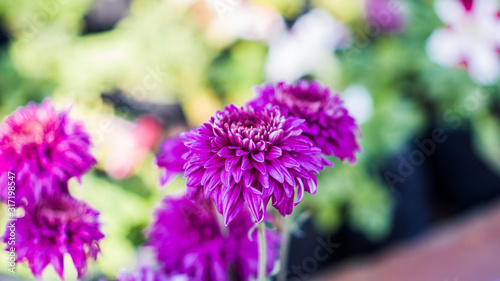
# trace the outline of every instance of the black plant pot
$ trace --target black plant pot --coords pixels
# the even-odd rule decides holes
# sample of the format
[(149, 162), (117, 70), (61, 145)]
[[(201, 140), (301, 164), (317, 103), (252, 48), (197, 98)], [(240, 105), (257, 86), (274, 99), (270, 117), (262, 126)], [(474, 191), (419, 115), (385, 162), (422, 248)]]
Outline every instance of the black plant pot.
[[(317, 233), (309, 220), (303, 227), (304, 235), (300, 238), (295, 237), (291, 238), (288, 274), (288, 280), (307, 280), (324, 269), (332, 266), (347, 258), (363, 255), (379, 250), (397, 241), (409, 240), (417, 237), (434, 224), (441, 222), (466, 212), (470, 209), (489, 202), (500, 196), (500, 177), (490, 170), (475, 153), (472, 142), (472, 133), (467, 126), (456, 129), (442, 129), (432, 123), (426, 133), (408, 142), (404, 149), (389, 158), (384, 166), (379, 169), (383, 179), (389, 174), (394, 176), (386, 183), (393, 196), (395, 207), (392, 216), (393, 224), (389, 235), (382, 241), (374, 243), (366, 239), (364, 235), (350, 228), (345, 222), (340, 229), (328, 236), (322, 236)], [(326, 258), (315, 258), (315, 252), (326, 253), (327, 250), (316, 250), (323, 245), (320, 241), (338, 245)]]

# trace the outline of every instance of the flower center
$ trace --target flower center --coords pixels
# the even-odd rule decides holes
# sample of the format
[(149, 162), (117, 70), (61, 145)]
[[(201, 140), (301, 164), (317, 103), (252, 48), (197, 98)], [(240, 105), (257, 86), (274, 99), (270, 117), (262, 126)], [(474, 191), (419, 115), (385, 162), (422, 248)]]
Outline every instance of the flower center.
[(21, 146), (28, 144), (39, 144), (43, 142), (44, 136), (43, 138), (44, 132), (43, 126), (39, 122), (31, 120), (23, 126), (19, 128), (19, 130), (10, 136), (10, 140), (15, 148), (16, 146), (16, 150), (20, 149)]
[(62, 202), (54, 202), (50, 201), (45, 203), (38, 207), (38, 212), (43, 220), (47, 223), (52, 226), (57, 226), (63, 223), (63, 224), (80, 217), (85, 214), (86, 208), (85, 206), (76, 202), (66, 202), (66, 199), (62, 199)]
[(470, 11), (472, 10), (473, 2), (473, 0), (461, 0), (462, 5), (464, 6), (465, 10), (469, 12)]
[(39, 145), (45, 142), (51, 143), (55, 139), (55, 135), (54, 131), (46, 132), (43, 124), (37, 120), (30, 119), (21, 126), (10, 127), (5, 135), (7, 143), (16, 150), (17, 153), (21, 153), (23, 147), (30, 145)]
[(267, 140), (270, 133), (277, 129), (279, 125), (275, 117), (275, 112), (269, 112), (269, 116), (266, 118), (263, 116), (245, 113), (244, 115), (233, 121), (228, 124), (226, 122), (227, 128), (227, 132), (231, 134), (237, 135), (243, 139), (250, 139), (254, 141)]
[(286, 105), (288, 107), (295, 107), (304, 113), (309, 112), (315, 112), (320, 109), (324, 100), (323, 96), (316, 92), (305, 89), (295, 88), (289, 89), (278, 89), (275, 95), (279, 102)]

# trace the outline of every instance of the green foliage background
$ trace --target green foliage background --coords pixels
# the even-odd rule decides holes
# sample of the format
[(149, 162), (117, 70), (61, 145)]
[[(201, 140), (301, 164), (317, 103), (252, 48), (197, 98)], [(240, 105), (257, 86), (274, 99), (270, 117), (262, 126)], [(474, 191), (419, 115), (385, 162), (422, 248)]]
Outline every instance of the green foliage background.
[[(96, 127), (102, 114), (113, 113), (113, 109), (101, 102), (100, 94), (120, 87), (136, 98), (158, 103), (181, 101), (192, 127), (204, 121), (217, 109), (228, 103), (241, 104), (253, 96), (251, 87), (265, 82), (263, 68), (268, 48), (265, 43), (239, 40), (219, 42), (207, 33), (196, 9), (173, 1), (133, 0), (128, 14), (111, 31), (82, 35), (85, 15), (93, 5), (93, 0), (21, 0), (13, 1), (1, 0), (0, 5), (0, 20), (12, 38), (10, 44), (0, 50), (0, 117), (8, 116), (15, 108), (32, 100), (39, 102), (45, 97), (50, 97), (61, 107), (71, 100), (74, 117), (84, 120), (90, 128)], [(473, 84), (463, 69), (444, 69), (430, 61), (425, 54), (425, 43), (431, 32), (442, 25), (434, 13), (432, 0), (407, 1), (409, 14), (407, 27), (401, 35), (386, 35), (369, 28), (362, 14), (362, 1), (337, 0), (333, 1), (311, 1), (313, 6), (326, 9), (350, 27), (354, 34), (354, 41), (350, 47), (332, 54), (334, 76), (320, 77), (337, 91), (353, 84), (361, 84), (369, 90), (374, 101), (374, 113), (370, 120), (361, 126), (363, 152), (354, 166), (336, 161), (334, 168), (327, 169), (319, 178), (319, 189), (316, 195), (307, 195), (300, 207), (312, 210), (313, 217), (319, 230), (332, 231), (346, 219), (350, 225), (376, 240), (387, 234), (391, 224), (392, 194), (378, 170), (383, 161), (404, 147), (407, 141), (419, 135), (434, 119), (444, 128), (450, 127), (441, 117), (446, 113), (455, 114), (474, 129), (478, 153), (500, 173), (500, 131), (497, 117), (493, 109), (498, 103), (500, 85), (484, 88)], [(131, 178), (119, 181), (109, 178), (100, 166), (83, 178), (83, 184), (71, 183), (72, 194), (87, 201), (100, 212), (106, 238), (102, 243), (102, 256), (90, 266), (89, 279), (101, 277), (112, 279), (120, 267), (133, 268), (137, 261), (137, 248), (144, 241), (143, 230), (149, 223), (154, 208), (164, 194), (183, 192), (183, 179), (178, 179), (167, 189), (158, 189), (157, 182), (159, 171), (153, 164), (154, 155), (151, 151)], [(255, 1), (272, 6), (289, 19), (296, 17), (305, 6), (302, 0)], [(474, 91), (487, 91), (487, 99), (476, 105), (473, 110), (464, 109), (468, 98)], [(156, 86), (144, 93), (141, 80), (152, 71), (160, 73)], [(26, 266), (19, 264), (17, 277), (31, 278)], [(48, 269), (44, 275), (47, 280), (56, 280), (54, 272)], [(0, 258), (0, 272), (7, 270), (6, 259)], [(68, 280), (74, 280), (77, 274), (71, 270), (66, 273)], [(0, 210), (0, 220), (4, 220), (6, 211), (3, 206)], [(65, 267), (72, 269), (71, 264), (67, 259)]]

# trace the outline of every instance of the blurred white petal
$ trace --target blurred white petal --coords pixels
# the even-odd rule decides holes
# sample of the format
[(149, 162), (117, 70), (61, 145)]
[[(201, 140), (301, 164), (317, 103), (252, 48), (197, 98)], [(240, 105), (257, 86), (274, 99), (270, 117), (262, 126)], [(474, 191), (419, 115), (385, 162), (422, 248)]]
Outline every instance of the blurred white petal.
[(463, 18), (466, 12), (463, 6), (459, 0), (437, 0), (435, 3), (435, 11), (438, 16), (444, 23), (449, 24), (456, 24), (463, 20)]
[(347, 27), (335, 19), (326, 11), (319, 9), (313, 9), (297, 19), (291, 30), (291, 33), (299, 38), (303, 41), (316, 46), (320, 45), (326, 48), (335, 49), (340, 48), (346, 45), (350, 38), (350, 33)]
[[(495, 32), (493, 36), (494, 36), (494, 41), (498, 50), (500, 50), (500, 32)], [(495, 26), (495, 30), (500, 30), (500, 16), (497, 21)]]
[(308, 45), (304, 45), (301, 41), (293, 37), (290, 37), (285, 35), (274, 40), (270, 43), (267, 61), (265, 66), (268, 79), (274, 82), (283, 80), (286, 81), (291, 82), (299, 78), (307, 73), (311, 70), (311, 65), (314, 60), (314, 56), (308, 49)]
[(473, 10), (472, 10), (476, 18), (479, 19), (484, 17), (488, 17), (490, 18), (495, 17), (499, 9), (499, 4), (498, 0), (475, 0), (473, 4)]
[(367, 88), (359, 84), (355, 84), (348, 87), (343, 91), (342, 96), (344, 103), (345, 108), (348, 108), (349, 114), (355, 118), (358, 124), (362, 124), (370, 120), (373, 114), (374, 108), (373, 100), (371, 95)]
[(267, 41), (272, 37), (284, 32), (287, 29), (283, 18), (277, 11), (265, 6), (248, 3), (236, 5), (233, 10), (226, 12), (223, 17), (216, 19), (210, 27), (213, 33), (217, 32), (222, 34), (226, 37), (230, 37), (230, 40), (234, 40), (238, 38), (246, 40)]
[(190, 279), (185, 275), (174, 275), (176, 276), (172, 276), (170, 279), (170, 281), (187, 281)]
[(315, 9), (298, 18), (290, 31), (285, 31), (279, 36), (274, 37), (269, 44), (269, 49), (265, 67), (266, 69), (266, 75), (268, 79), (275, 82), (280, 80), (293, 81), (309, 73), (318, 66), (326, 55), (331, 55), (334, 50), (344, 46), (350, 42), (350, 33), (346, 26), (340, 23), (327, 12), (319, 9)]
[(456, 66), (462, 62), (461, 50), (460, 39), (457, 35), (457, 33), (448, 29), (440, 29), (433, 32), (428, 40), (426, 48), (427, 54), (431, 60), (443, 66), (450, 67)]
[(474, 51), (470, 53), (467, 60), (469, 73), (471, 77), (476, 83), (484, 85), (491, 85), (497, 82), (500, 74), (500, 59), (498, 53), (493, 49), (482, 46), (478, 46)]

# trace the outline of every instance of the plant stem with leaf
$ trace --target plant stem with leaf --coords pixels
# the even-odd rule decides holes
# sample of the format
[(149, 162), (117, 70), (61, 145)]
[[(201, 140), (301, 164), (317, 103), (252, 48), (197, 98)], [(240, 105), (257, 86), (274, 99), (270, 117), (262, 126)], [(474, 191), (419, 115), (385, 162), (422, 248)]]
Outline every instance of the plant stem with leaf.
[(265, 224), (262, 222), (258, 224), (259, 245), (259, 264), (258, 281), (266, 281), (266, 263), (267, 265), (266, 258), (266, 247), (265, 228)]

